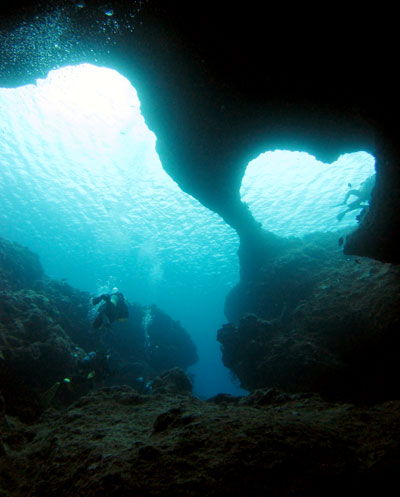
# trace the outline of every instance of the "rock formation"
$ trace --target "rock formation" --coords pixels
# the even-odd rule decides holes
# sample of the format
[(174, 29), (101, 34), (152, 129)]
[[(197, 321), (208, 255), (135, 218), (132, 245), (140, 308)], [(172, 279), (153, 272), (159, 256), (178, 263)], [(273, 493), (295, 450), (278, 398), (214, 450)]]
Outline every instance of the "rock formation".
[[(225, 362), (252, 393), (240, 399), (222, 394), (205, 402), (191, 396), (188, 378), (178, 369), (162, 373), (140, 357), (128, 362), (121, 346), (118, 356), (120, 377), (115, 386), (81, 388), (75, 398), (61, 379), (75, 366), (70, 354), (93, 349), (91, 338), (81, 332), (85, 327), (84, 296), (63, 282), (44, 281), (35, 257), (18, 248), (13, 264), (1, 268), (0, 429), (0, 494), (12, 497), (164, 495), (258, 495), (287, 496), (386, 495), (398, 484), (400, 431), (396, 357), (398, 346), (398, 269), (390, 265), (400, 261), (396, 235), (399, 226), (400, 196), (398, 121), (399, 109), (396, 72), (397, 18), (389, 19), (386, 7), (359, 8), (354, 18), (348, 10), (323, 8), (320, 15), (303, 4), (279, 7), (254, 1), (243, 4), (205, 1), (195, 7), (189, 2), (156, 0), (111, 2), (52, 0), (37, 2), (19, 0), (3, 5), (0, 23), (0, 85), (8, 87), (31, 83), (57, 66), (87, 62), (118, 69), (137, 88), (145, 121), (157, 137), (157, 150), (164, 168), (182, 189), (222, 216), (240, 234), (241, 281), (228, 297), (226, 311), (232, 322), (219, 331)], [(375, 156), (377, 177), (369, 209), (361, 215), (359, 228), (345, 238), (344, 253), (382, 260), (347, 258), (323, 236), (316, 242), (285, 241), (263, 231), (240, 200), (239, 187), (247, 163), (263, 151), (278, 149), (306, 151), (328, 163), (343, 153), (364, 150)], [(144, 348), (147, 339), (143, 329), (135, 339), (125, 350)], [(48, 401), (59, 381), (58, 393), (45, 410), (38, 391), (40, 382)], [(167, 324), (171, 338), (183, 330), (159, 313), (156, 318)], [(153, 393), (131, 378), (154, 378)], [(11, 246), (0, 245), (0, 263)], [(131, 310), (141, 324), (141, 307)], [(161, 353), (163, 367), (173, 367)], [(183, 350), (193, 352), (185, 337)], [(184, 353), (176, 366), (185, 367)], [(54, 354), (58, 361), (44, 360)]]
[(252, 280), (242, 280), (227, 298), (226, 313), (232, 323), (219, 330), (218, 339), (222, 345), (224, 364), (236, 374), (245, 389), (277, 387), (290, 392), (314, 391), (329, 398), (368, 402), (397, 398), (400, 392), (397, 380), (399, 374), (397, 352), (399, 348), (400, 309), (400, 267), (364, 258), (343, 257), (334, 234), (315, 234), (293, 244), (278, 256), (267, 260)]
[(398, 479), (398, 446), (400, 402), (394, 401), (368, 408), (361, 408), (342, 403), (329, 404), (312, 395), (287, 395), (275, 390), (259, 390), (244, 399), (221, 395), (204, 403), (187, 392), (139, 394), (127, 386), (101, 389), (85, 396), (63, 412), (49, 409), (35, 425), (27, 426), (10, 417), (1, 432), (0, 445), (0, 493), (9, 497), (40, 495), (44, 497), (63, 496), (124, 496), (128, 495), (153, 496), (216, 496), (257, 495), (285, 496), (294, 495), (299, 497), (324, 495), (330, 497), (340, 494), (358, 495), (389, 494)]
[[(0, 278), (2, 287), (0, 291), (0, 393), (4, 401), (7, 414), (17, 416), (29, 423), (46, 408), (52, 406), (66, 406), (94, 387), (122, 384), (133, 386), (139, 390), (149, 389), (154, 378), (167, 369), (179, 367), (185, 369), (197, 361), (196, 348), (186, 330), (154, 305), (149, 309), (134, 303), (130, 304), (130, 319), (125, 323), (116, 323), (110, 333), (99, 335), (92, 330), (89, 315), (91, 307), (89, 294), (73, 288), (64, 281), (52, 280), (46, 277), (38, 259), (30, 250), (0, 238)], [(147, 312), (149, 318), (146, 327), (142, 318)]]
[[(44, 277), (36, 258), (28, 251), (8, 242), (1, 242), (1, 253), (10, 261), (15, 253), (16, 261), (0, 269), (3, 275), (13, 266), (24, 267), (33, 278), (0, 290), (1, 347), (0, 351), (0, 494), (9, 497), (72, 495), (115, 496), (135, 495), (216, 496), (252, 495), (297, 496), (324, 495), (333, 497), (342, 492), (358, 495), (388, 494), (396, 483), (399, 469), (400, 402), (388, 399), (398, 396), (397, 349), (398, 268), (368, 260), (343, 260), (341, 252), (332, 248), (329, 235), (325, 246), (317, 235), (294, 245), (273, 262), (266, 263), (258, 282), (247, 282), (249, 297), (238, 311), (254, 310), (262, 317), (250, 314), (219, 331), (226, 362), (252, 392), (244, 398), (221, 393), (205, 402), (193, 396), (190, 379), (177, 366), (153, 378), (152, 389), (131, 381), (131, 386), (121, 384), (121, 380), (133, 380), (142, 368), (153, 369), (140, 354), (147, 340), (144, 327), (134, 340), (138, 349), (121, 333), (119, 362), (125, 362), (117, 375), (102, 378), (89, 387), (87, 377), (78, 372), (74, 356), (84, 350), (74, 341), (87, 335), (78, 330), (86, 325), (87, 294)], [(269, 303), (272, 294), (264, 278), (274, 270), (282, 275), (280, 299)], [(183, 330), (162, 313), (156, 313), (155, 327), (160, 319), (179, 335)], [(131, 306), (133, 323), (143, 324), (143, 308)], [(36, 271), (31, 269), (21, 254), (36, 265)], [(133, 366), (128, 364), (129, 350), (134, 355)], [(65, 374), (71, 375), (71, 383), (61, 381)]]

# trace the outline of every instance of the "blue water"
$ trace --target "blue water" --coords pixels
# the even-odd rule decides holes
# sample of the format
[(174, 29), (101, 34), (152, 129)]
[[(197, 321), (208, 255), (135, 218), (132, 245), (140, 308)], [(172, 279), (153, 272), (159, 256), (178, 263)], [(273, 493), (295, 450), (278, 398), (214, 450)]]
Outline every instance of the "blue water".
[[(242, 201), (247, 203), (257, 221), (261, 222), (264, 228), (280, 236), (302, 236), (312, 232), (324, 232), (345, 231), (357, 225), (356, 217), (360, 212), (360, 208), (349, 212), (338, 222), (337, 215), (347, 210), (346, 206), (340, 205), (344, 200), (349, 190), (358, 190), (363, 182), (375, 173), (375, 158), (366, 152), (360, 152), (342, 155), (332, 164), (325, 164), (305, 152), (278, 151), (265, 152), (248, 164), (240, 189)], [(348, 200), (348, 204), (356, 200), (356, 196), (352, 195)]]
[[(164, 171), (155, 150), (156, 137), (147, 127), (140, 112), (140, 104), (135, 90), (126, 79), (113, 70), (86, 65), (53, 70), (46, 80), (38, 80), (37, 84), (14, 89), (0, 89), (0, 236), (23, 244), (39, 255), (46, 273), (52, 278), (66, 278), (71, 285), (94, 294), (116, 287), (132, 302), (157, 305), (187, 329), (197, 346), (200, 360), (191, 370), (195, 375), (195, 392), (205, 398), (220, 392), (237, 394), (242, 392), (231, 380), (229, 371), (223, 367), (215, 333), (226, 320), (223, 314), (225, 296), (239, 279), (237, 251), (239, 242), (236, 233), (216, 215), (180, 189)], [(296, 156), (296, 180), (290, 184), (289, 171), (294, 169), (292, 152), (275, 153), (275, 160), (259, 158), (258, 171), (250, 163), (240, 192), (256, 216), (269, 229), (285, 236), (315, 231), (330, 231), (355, 225), (356, 212), (346, 216), (339, 226), (335, 216), (341, 209), (331, 207), (342, 200), (351, 181), (356, 186), (373, 172), (374, 160), (367, 154), (346, 156), (332, 169), (307, 155)], [(280, 184), (276, 176), (263, 178), (266, 171), (282, 171), (286, 168)]]

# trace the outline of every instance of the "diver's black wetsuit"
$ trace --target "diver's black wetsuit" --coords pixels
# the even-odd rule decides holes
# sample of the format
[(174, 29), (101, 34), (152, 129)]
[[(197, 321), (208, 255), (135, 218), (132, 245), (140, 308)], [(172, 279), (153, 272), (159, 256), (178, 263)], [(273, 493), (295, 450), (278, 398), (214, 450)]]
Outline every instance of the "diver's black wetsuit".
[(127, 320), (129, 313), (123, 294), (119, 292), (111, 294), (103, 294), (98, 297), (93, 298), (92, 301), (93, 305), (97, 305), (103, 300), (105, 301), (100, 307), (93, 322), (93, 327), (97, 329), (103, 326), (109, 328), (112, 323), (116, 320)]

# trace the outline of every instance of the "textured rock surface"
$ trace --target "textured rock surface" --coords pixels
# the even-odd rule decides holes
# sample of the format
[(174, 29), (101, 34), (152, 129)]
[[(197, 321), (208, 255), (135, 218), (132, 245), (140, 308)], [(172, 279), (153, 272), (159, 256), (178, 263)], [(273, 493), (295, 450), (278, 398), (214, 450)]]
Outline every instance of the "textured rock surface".
[(129, 495), (148, 496), (164, 495), (187, 496), (269, 495), (274, 496), (317, 496), (386, 494), (396, 482), (399, 469), (400, 402), (391, 402), (362, 410), (349, 404), (328, 404), (313, 396), (288, 396), (276, 391), (258, 391), (246, 398), (220, 397), (204, 402), (189, 395), (167, 394), (140, 395), (129, 387), (115, 387), (101, 390), (84, 397), (64, 412), (48, 410), (36, 424), (27, 427), (9, 417), (2, 433), (0, 460), (0, 493), (10, 497), (29, 496), (125, 496)]
[(44, 275), (43, 269), (40, 263), (38, 256), (26, 248), (7, 240), (1, 239), (0, 248), (0, 290), (6, 289), (17, 290), (28, 287), (33, 287)]
[(238, 376), (244, 388), (278, 387), (288, 391), (318, 391), (324, 396), (357, 400), (388, 399), (397, 398), (400, 393), (397, 380), (399, 374), (397, 352), (400, 345), (399, 333), (400, 325), (399, 309), (400, 273), (399, 267), (367, 259), (344, 258), (339, 249), (335, 235), (315, 235), (300, 243), (295, 243), (278, 257), (266, 261), (253, 280), (242, 281), (228, 296), (226, 310), (228, 317), (239, 325), (226, 325), (219, 331), (218, 338), (222, 345), (224, 364)]
[[(113, 324), (113, 332), (100, 335), (93, 332), (89, 315), (91, 307), (89, 294), (73, 288), (64, 281), (51, 280), (45, 276), (37, 257), (27, 249), (0, 238), (0, 275), (1, 279), (0, 298), (0, 394), (8, 414), (18, 416), (26, 422), (31, 422), (48, 406), (66, 406), (93, 388), (106, 385), (127, 384), (144, 391), (149, 388), (152, 380), (166, 369), (179, 367), (185, 369), (197, 360), (196, 348), (185, 328), (155, 306), (148, 308), (135, 304), (130, 304), (130, 319), (125, 323)], [(47, 401), (47, 392), (57, 384), (55, 396)], [(95, 359), (85, 362), (88, 352), (96, 352)], [(148, 314), (148, 327), (144, 326), (144, 313)]]

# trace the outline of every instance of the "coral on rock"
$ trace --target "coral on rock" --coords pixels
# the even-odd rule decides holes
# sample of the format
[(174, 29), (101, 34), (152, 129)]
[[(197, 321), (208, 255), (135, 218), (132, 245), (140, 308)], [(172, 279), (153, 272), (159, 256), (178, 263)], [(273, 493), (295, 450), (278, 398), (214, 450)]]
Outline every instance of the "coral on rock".
[(222, 345), (224, 363), (239, 379), (244, 389), (276, 387), (293, 392), (314, 391), (329, 398), (371, 402), (384, 399), (397, 398), (400, 392), (397, 379), (400, 372), (396, 355), (400, 345), (400, 319), (398, 311), (400, 307), (400, 267), (371, 260), (344, 257), (338, 248), (335, 235), (312, 235), (289, 249), (279, 257), (267, 260), (256, 277), (251, 280), (242, 280), (227, 298), (226, 312), (236, 324), (225, 325), (218, 333), (218, 339)]
[(130, 319), (124, 323), (115, 323), (110, 331), (98, 334), (92, 328), (88, 313), (92, 308), (89, 294), (73, 288), (65, 281), (52, 280), (45, 275), (37, 256), (27, 249), (16, 244), (0, 239), (0, 391), (7, 414), (17, 416), (27, 422), (33, 422), (46, 406), (64, 407), (94, 388), (109, 385), (130, 385), (143, 392), (150, 390), (152, 380), (165, 370), (177, 367), (184, 369), (198, 360), (195, 346), (186, 330), (155, 306), (148, 308), (135, 303), (129, 303)]
[(143, 496), (218, 496), (250, 495), (334, 497), (343, 493), (354, 495), (388, 495), (397, 482), (399, 467), (400, 403), (395, 401), (365, 409), (349, 404), (325, 402), (315, 395), (287, 395), (277, 391), (259, 390), (247, 397), (220, 397), (204, 402), (194, 397), (188, 392), (184, 395), (159, 392), (143, 396), (127, 386), (103, 388), (83, 397), (63, 412), (48, 410), (37, 423), (28, 427), (11, 418), (0, 442), (0, 494), (15, 497), (30, 495), (53, 497), (57, 495), (80, 497), (90, 495), (95, 497), (138, 495)]

